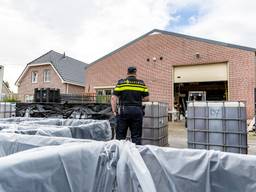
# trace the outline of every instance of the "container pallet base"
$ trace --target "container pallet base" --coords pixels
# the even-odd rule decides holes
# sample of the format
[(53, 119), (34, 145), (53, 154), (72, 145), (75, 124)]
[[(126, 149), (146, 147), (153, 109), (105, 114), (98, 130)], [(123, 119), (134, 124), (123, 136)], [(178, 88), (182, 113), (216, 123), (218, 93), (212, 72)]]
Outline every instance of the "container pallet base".
[(164, 136), (164, 137), (157, 139), (142, 138), (142, 145), (150, 145), (163, 146), (167, 146), (168, 144), (168, 136)]
[(142, 138), (149, 138), (156, 139), (161, 138), (167, 135), (168, 135), (168, 125), (165, 126), (157, 128), (145, 127), (142, 128)]
[(188, 142), (188, 148), (193, 149), (201, 149), (212, 150), (216, 150), (226, 152), (238, 153), (243, 154), (247, 154), (248, 152), (248, 146), (228, 145), (222, 144), (208, 143), (192, 142)]

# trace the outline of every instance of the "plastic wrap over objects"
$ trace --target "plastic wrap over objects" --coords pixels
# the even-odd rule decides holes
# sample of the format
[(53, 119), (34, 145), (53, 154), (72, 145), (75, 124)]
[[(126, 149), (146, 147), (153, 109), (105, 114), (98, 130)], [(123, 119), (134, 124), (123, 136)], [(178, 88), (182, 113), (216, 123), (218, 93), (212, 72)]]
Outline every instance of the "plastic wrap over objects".
[(67, 119), (51, 119), (37, 118), (33, 119), (25, 118), (10, 118), (6, 119), (0, 119), (0, 132), (8, 132), (33, 135), (57, 136), (62, 137), (69, 137), (83, 139), (90, 139), (104, 141), (109, 141), (112, 137), (112, 132), (110, 124), (108, 120), (89, 120)]

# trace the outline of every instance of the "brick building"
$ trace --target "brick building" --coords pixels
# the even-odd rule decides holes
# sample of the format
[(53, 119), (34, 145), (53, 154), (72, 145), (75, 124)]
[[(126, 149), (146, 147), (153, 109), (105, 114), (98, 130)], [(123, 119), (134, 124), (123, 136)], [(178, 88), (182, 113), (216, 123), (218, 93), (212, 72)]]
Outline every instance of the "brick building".
[(216, 41), (189, 36), (160, 30), (154, 30), (125, 45), (92, 63), (85, 71), (85, 92), (96, 92), (101, 95), (110, 94), (117, 80), (126, 77), (127, 66), (136, 66), (138, 70), (138, 78), (143, 79), (149, 88), (151, 101), (163, 101), (169, 103), (170, 110), (173, 110), (174, 104), (182, 107), (185, 101), (194, 97), (200, 98), (204, 97), (208, 100), (217, 100), (246, 101), (248, 118), (252, 118), (254, 114), (254, 104), (255, 72), (256, 56), (255, 58), (256, 49), (247, 47), (224, 43)]
[(61, 54), (51, 50), (45, 54), (36, 59), (29, 63), (27, 65), (20, 76), (16, 82), (16, 84), (18, 87), (18, 96), (20, 101), (29, 102), (33, 100), (34, 90), (36, 88), (53, 88), (60, 89), (60, 93), (65, 94), (80, 94), (84, 93), (84, 69), (87, 65), (87, 64), (67, 56), (65, 54)]

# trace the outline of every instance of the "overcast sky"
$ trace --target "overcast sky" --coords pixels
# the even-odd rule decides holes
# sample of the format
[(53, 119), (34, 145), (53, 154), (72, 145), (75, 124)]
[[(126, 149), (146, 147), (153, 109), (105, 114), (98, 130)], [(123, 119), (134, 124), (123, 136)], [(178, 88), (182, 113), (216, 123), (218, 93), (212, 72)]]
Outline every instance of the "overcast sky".
[(255, 22), (256, 14), (256, 0), (92, 0), (23, 0), (0, 0), (0, 64), (5, 66), (5, 70), (4, 79), (10, 83), (12, 89), (16, 90), (14, 83), (24, 68), (27, 63), (40, 56), (50, 50), (54, 50), (61, 53), (65, 51), (67, 55), (85, 62), (89, 63), (155, 28), (170, 31), (237, 44), (253, 47), (256, 47), (256, 26)]

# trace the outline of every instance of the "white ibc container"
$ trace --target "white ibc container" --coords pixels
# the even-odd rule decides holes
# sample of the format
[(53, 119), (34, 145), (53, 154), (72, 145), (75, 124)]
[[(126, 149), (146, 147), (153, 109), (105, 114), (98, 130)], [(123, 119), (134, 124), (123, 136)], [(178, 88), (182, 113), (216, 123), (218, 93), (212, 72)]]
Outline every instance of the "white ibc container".
[(168, 116), (168, 105), (167, 103), (157, 102), (144, 102), (143, 104), (145, 107), (145, 117), (161, 117)]
[[(168, 105), (167, 103), (157, 102), (144, 102), (143, 104), (145, 107), (145, 114), (143, 118), (142, 133), (142, 144), (145, 145), (147, 144), (161, 146), (166, 146), (168, 143)], [(130, 131), (128, 131), (127, 138), (130, 138)]]
[(13, 117), (15, 116), (16, 109), (16, 105), (15, 103), (1, 102), (0, 103), (0, 118), (4, 118)]
[(188, 103), (188, 147), (198, 149), (211, 149), (229, 152), (240, 153), (247, 153), (247, 144), (246, 107), (244, 102), (231, 102), (227, 101), (225, 102), (192, 102)]
[(168, 125), (168, 117), (144, 117), (143, 120), (143, 127), (152, 128), (157, 128), (162, 127)]

